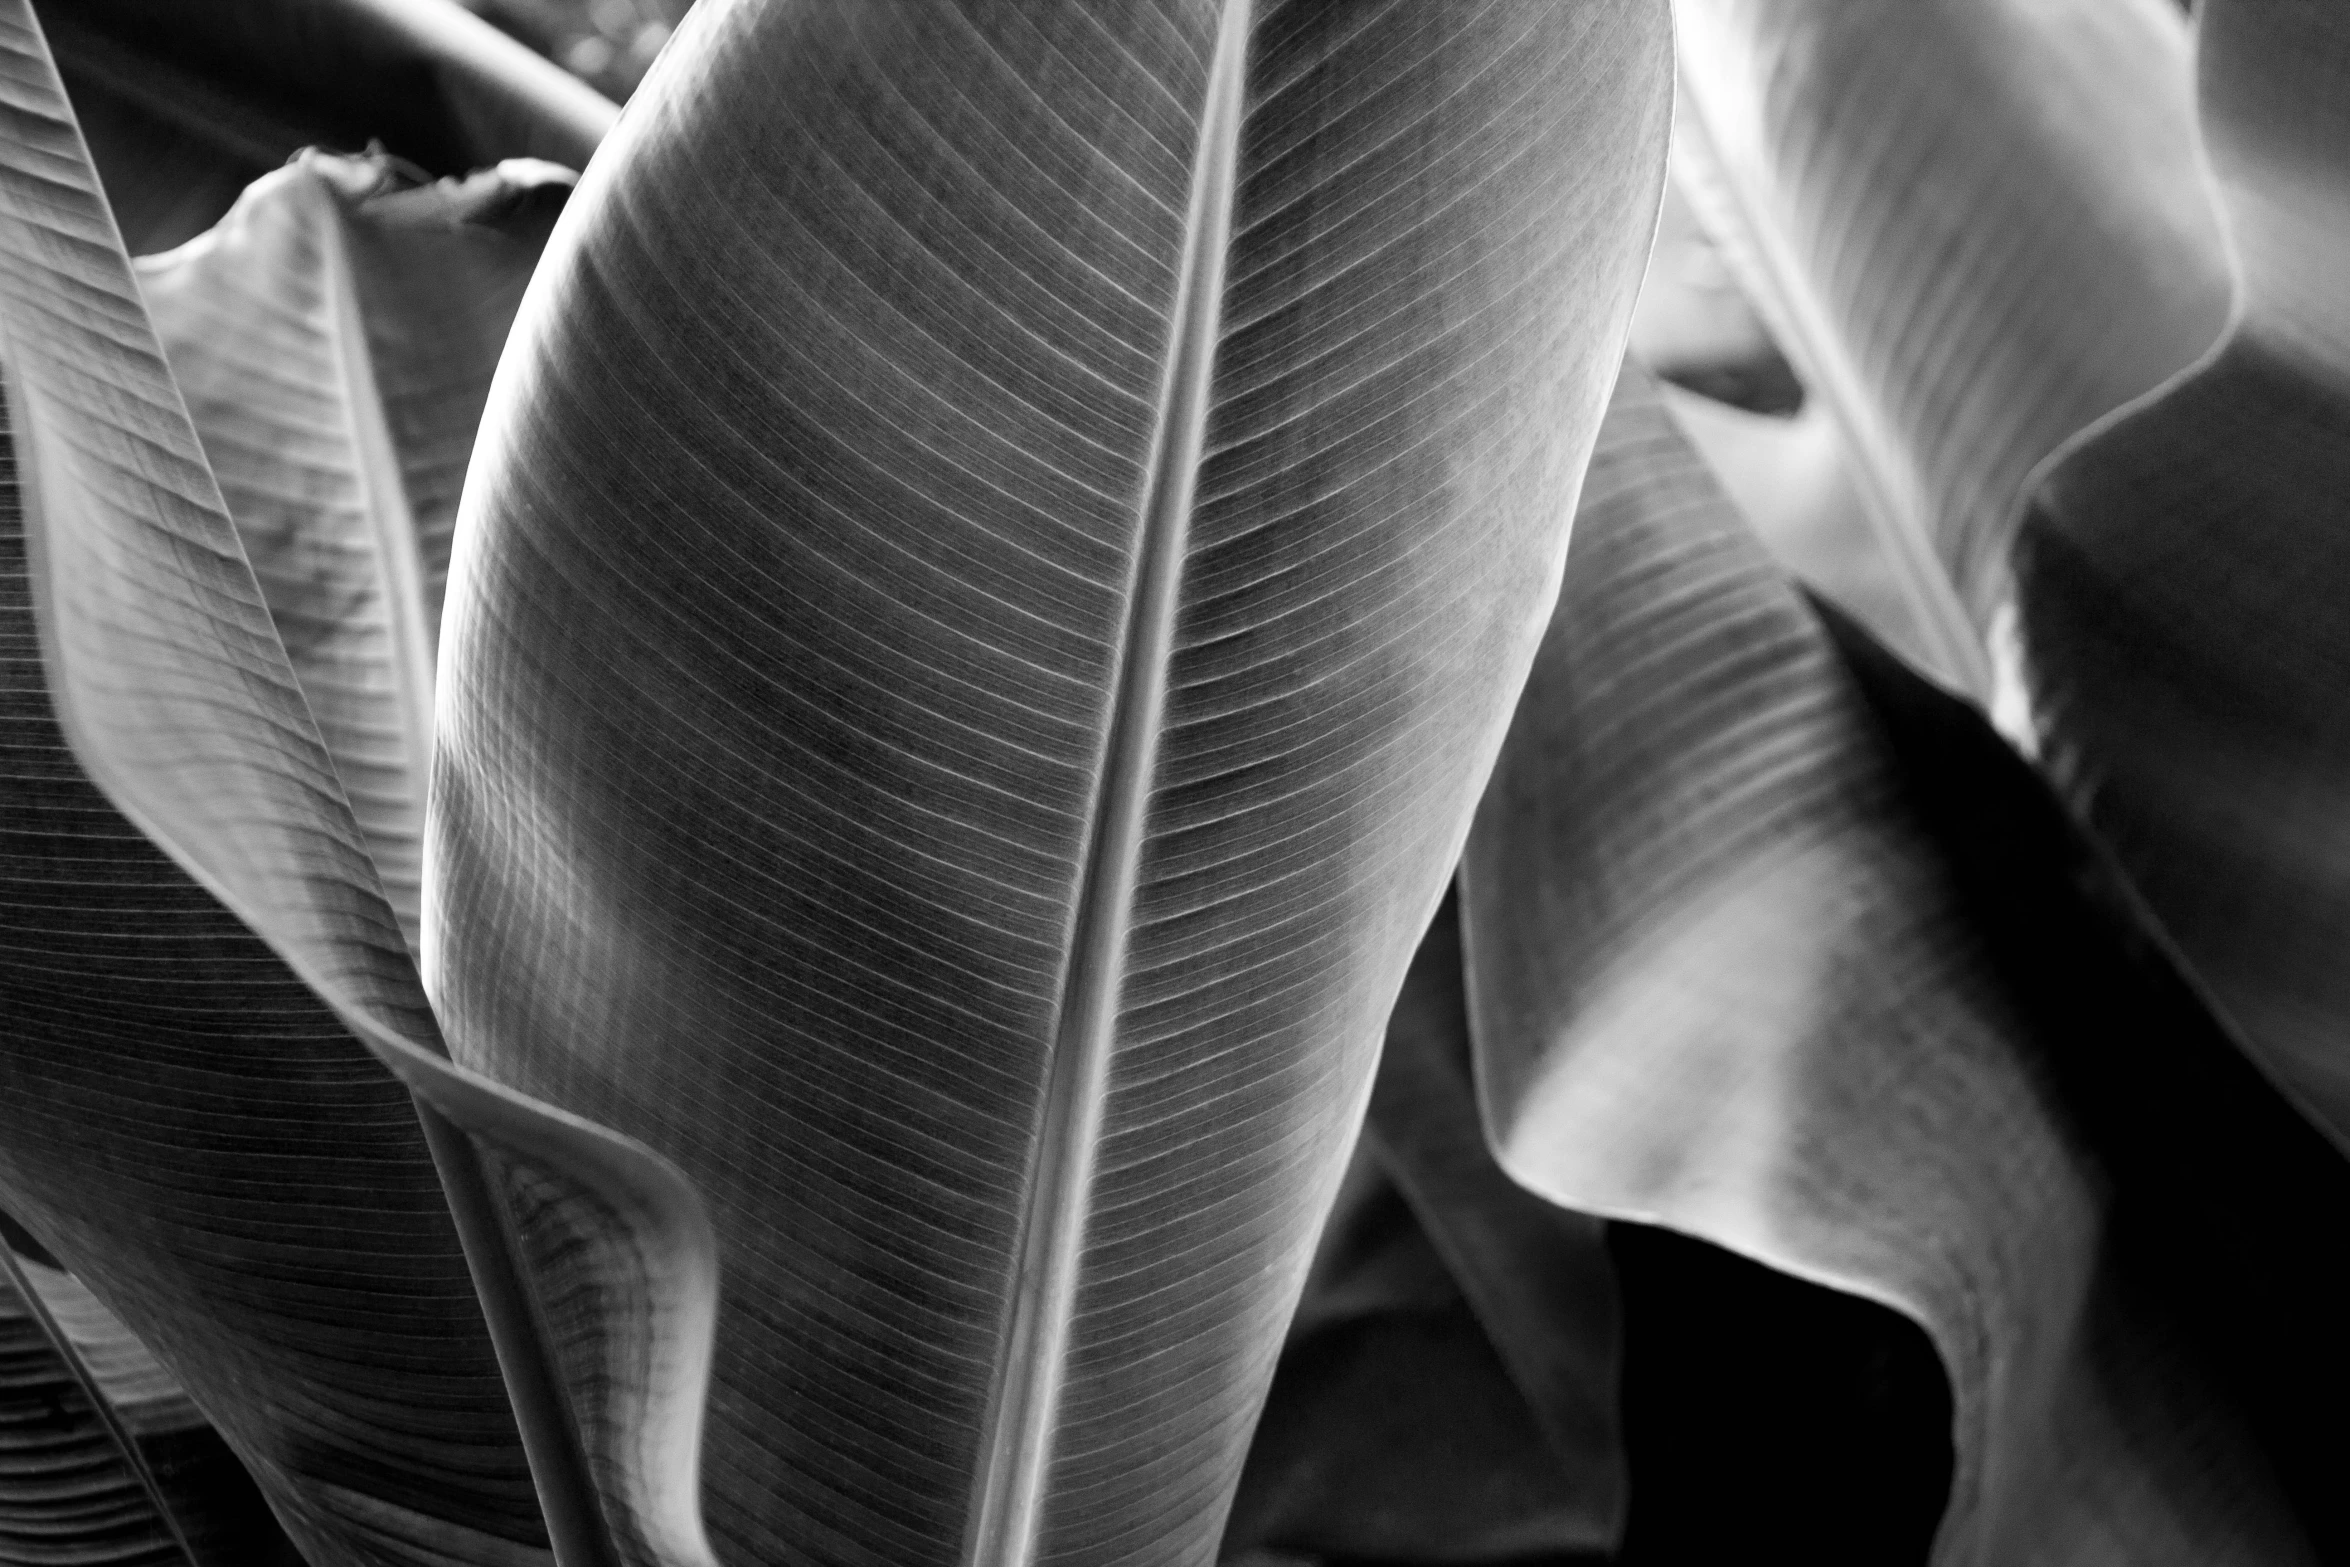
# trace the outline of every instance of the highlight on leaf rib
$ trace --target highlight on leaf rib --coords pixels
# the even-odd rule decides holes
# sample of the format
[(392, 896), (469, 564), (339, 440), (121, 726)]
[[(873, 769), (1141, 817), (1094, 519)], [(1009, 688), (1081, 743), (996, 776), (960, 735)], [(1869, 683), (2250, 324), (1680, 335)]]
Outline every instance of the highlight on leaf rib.
[(2350, 240), (2350, 184), (2339, 171), (2350, 150), (2350, 28), (2323, 6), (2214, 2), (2199, 9), (2198, 86), (2203, 133), (2237, 270), (2235, 324), (2192, 373), (2086, 436), (2048, 464), (2033, 495), (2019, 551), (2019, 637), (2030, 713), (2045, 762), (2075, 807), (2111, 845), (2148, 905), (2270, 1069), (2342, 1140), (2350, 1140), (2350, 969), (2340, 948), (2350, 897), (2340, 804), (2350, 786), (2350, 724), (2341, 695), (2350, 679), (2350, 550), (2338, 518), (2350, 474), (2350, 303), (2340, 289), (2341, 254)]
[(1013, 7), (703, 4), (688, 18), (573, 199), (493, 392), (452, 576), (427, 856), (426, 971), (459, 1061), (625, 1132), (676, 1161), (708, 1199), (727, 1278), (713, 1368), (704, 1501), (722, 1556), (860, 1561), (1184, 1561), (1210, 1553), (1315, 1229), (1362, 1111), (1371, 1056), (1406, 959), (1435, 905), (1551, 594), (1575, 479), (1623, 335), (1661, 175), (1669, 83), (1661, 5), (1584, 5)]
[(213, 227), (244, 190), (308, 146), (354, 151), (377, 143), (429, 175), (454, 177), (514, 157), (581, 168), (618, 113), (599, 93), (448, 0), (44, 0), (39, 12), (127, 247), (134, 255), (165, 251)]
[[(1462, 874), (1467, 998), (1487, 1125), (1508, 1171), (1538, 1192), (1574, 1209), (1673, 1228), (1909, 1313), (1933, 1336), (1953, 1385), (1956, 1465), (1937, 1563), (2313, 1560), (2274, 1474), (2273, 1367), (2243, 1368), (2230, 1344), (2263, 1331), (2241, 1319), (2212, 1332), (2172, 1311), (2200, 1272), (2234, 1280), (2216, 1258), (2180, 1254), (2167, 1185), (2135, 1190), (2146, 1171), (2090, 1137), (2061, 1059), (2093, 1053), (2079, 1019), (2042, 1010), (2073, 991), (2021, 979), (1905, 784), (1904, 772), (1817, 619), (1770, 568), (1641, 376), (1626, 371), (1588, 476), (1560, 604), (1471, 836)], [(2133, 1056), (2098, 1060), (2089, 1091), (2128, 1096), (2131, 1067), (2175, 1087), (2169, 1015), (2136, 1002), (2130, 974), (2067, 976), (2142, 1033)], [(2307, 1156), (2274, 1098), (2233, 1079), (2224, 1091), (2156, 1100), (2174, 1149), (2194, 1111), (2268, 1117), (2260, 1136)], [(2239, 1177), (2196, 1162), (2241, 1224), (2264, 1224)], [(2239, 1120), (2199, 1128), (2239, 1161)], [(2215, 1038), (2195, 1060), (2236, 1065)]]
[(523, 290), (573, 176), (552, 165), (511, 161), (467, 178), (417, 187), (386, 161), (308, 153), (250, 187), (220, 225), (177, 250), (136, 263), (142, 294), (243, 546), (411, 951), (416, 950), (421, 845), (440, 613), (458, 495), (493, 372)]
[(1938, 662), (1966, 673), (1959, 687), (1988, 702), (1994, 673), (1985, 648), (2009, 599), (2007, 555), (2030, 470), (2076, 432), (2190, 364), (2219, 333), (2226, 310), (2224, 259), (2195, 147), (2184, 22), (2171, 0), (1927, 0), (1891, 8), (1865, 0), (1692, 0), (1676, 7), (1689, 184), (1810, 386), (1833, 405)]

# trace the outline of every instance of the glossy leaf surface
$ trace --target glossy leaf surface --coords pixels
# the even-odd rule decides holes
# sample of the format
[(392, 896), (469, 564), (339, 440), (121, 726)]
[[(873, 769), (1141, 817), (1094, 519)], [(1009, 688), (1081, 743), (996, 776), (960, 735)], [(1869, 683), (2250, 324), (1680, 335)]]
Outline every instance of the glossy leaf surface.
[(2227, 310), (2223, 253), (2196, 155), (2184, 20), (2169, 0), (1938, 0), (1890, 8), (1864, 0), (1693, 0), (1677, 8), (1687, 138), (1701, 210), (1720, 223), (1808, 384), (1834, 405), (1938, 663), (1962, 673), (1961, 687), (1988, 701), (1992, 679), (1984, 644), (2007, 597), (2008, 550), (2030, 470), (2076, 432), (2190, 363), (2217, 335)]
[(618, 112), (594, 91), (449, 0), (75, 0), (46, 0), (39, 9), (128, 247), (136, 255), (166, 250), (211, 228), (245, 189), (309, 146), (356, 154), (376, 142), (429, 175), (460, 176), (509, 158), (537, 158), (580, 169)]
[(1641, 1), (1570, 7), (703, 5), (690, 17), (565, 213), (492, 399), (452, 577), (427, 872), (426, 969), (460, 1060), (638, 1137), (679, 1163), (710, 1199), (726, 1276), (705, 1474), (712, 1535), (723, 1556), (841, 1561), (1200, 1561), (1209, 1557), (1314, 1232), (1352, 1137), (1388, 1004), (1447, 874), (1554, 587), (1572, 492), (1623, 333), (1658, 192), (1668, 92), (1663, 8)]
[(541, 1516), (468, 1270), (409, 1096), (351, 1031), (432, 1049), (437, 1035), (393, 920), (175, 391), (27, 6), (0, 13), (8, 115), (0, 147), (0, 358), (8, 415), (0, 642), (5, 651), (0, 877), (5, 877), (0, 1054), (0, 1187), (8, 1207), (156, 1353), (251, 1467), (292, 1533), (316, 1560), (543, 1561)]
[[(1897, 758), (1817, 619), (1765, 559), (1637, 375), (1621, 386), (1588, 477), (1564, 592), (1463, 863), (1469, 1006), (1488, 1123), (1506, 1168), (1531, 1187), (1573, 1208), (1684, 1230), (1790, 1272), (1903, 1309), (1935, 1338), (1953, 1387), (1955, 1469), (1938, 1562), (2309, 1560), (2222, 1353), (2250, 1324), (2200, 1338), (2170, 1304), (2211, 1261), (2131, 1250), (2112, 1203), (2122, 1167), (2084, 1128), (2059, 1061), (2092, 1048), (2042, 1005), (2080, 992), (2017, 976), (1905, 785)], [(2229, 1089), (2162, 1103), (2177, 1146), (2181, 1105), (2267, 1117), (2261, 1138), (2291, 1133), (2292, 1119), (2214, 1039), (2201, 1042)], [(2228, 1157), (2196, 1171), (2249, 1224), (2274, 1194), (2227, 1168)], [(2130, 987), (2084, 967), (2092, 1007), (2141, 1025)], [(2134, 1092), (2128, 1052), (2114, 1049), (2088, 1074), (2089, 1094)], [(2128, 1211), (2161, 1213), (2176, 1175)], [(2247, 1123), (2228, 1119), (2201, 1133), (2233, 1139)], [(2142, 1039), (2148, 1070), (2172, 1065)]]
[(138, 263), (139, 281), (158, 335), (283, 643), (411, 948), (415, 947), (437, 640), (457, 500), (490, 382), (521, 294), (573, 177), (554, 165), (511, 162), (468, 178), (415, 187), (384, 162), (308, 153), (253, 185), (220, 225), (182, 248)]
[(2212, 3), (2199, 14), (2200, 115), (2238, 269), (2238, 317), (2223, 343), (2191, 374), (2086, 438), (2052, 465), (2033, 498), (2020, 553), (2020, 631), (2031, 724), (2046, 765), (2116, 853), (2155, 914), (2267, 1063), (2350, 1147), (2350, 973), (2341, 936), (2350, 916), (2350, 851), (2341, 804), (2350, 794), (2350, 548), (2339, 519), (2350, 476), (2350, 301), (2339, 281), (2350, 225), (2350, 25), (2326, 6)]

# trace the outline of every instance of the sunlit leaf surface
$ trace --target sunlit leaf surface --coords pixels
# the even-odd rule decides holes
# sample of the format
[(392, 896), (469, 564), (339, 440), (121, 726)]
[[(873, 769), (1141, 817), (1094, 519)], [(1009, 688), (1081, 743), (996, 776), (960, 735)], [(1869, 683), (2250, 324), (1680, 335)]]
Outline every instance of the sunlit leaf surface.
[(254, 184), (220, 225), (182, 248), (138, 263), (138, 278), (161, 342), (294, 670), (406, 936), (414, 949), (438, 629), (458, 494), (498, 356), (549, 226), (573, 180), (554, 165), (511, 162), (466, 179), (413, 188), (385, 163), (310, 153)]
[(2169, 0), (1688, 0), (1676, 8), (1693, 192), (1726, 235), (1806, 381), (1835, 407), (1937, 660), (1982, 700), (1992, 685), (1984, 644), (2007, 597), (2008, 552), (2027, 476), (2059, 443), (2192, 361), (2218, 334), (2227, 306), (2221, 245), (2196, 155), (2184, 18)]
[(2222, 345), (2190, 374), (2062, 456), (2034, 496), (2020, 551), (2021, 644), (2032, 728), (2047, 766), (2117, 854), (2160, 921), (2269, 1065), (2350, 1145), (2350, 830), (2350, 543), (2340, 516), (2350, 485), (2350, 296), (2342, 284), (2350, 205), (2350, 18), (2320, 5), (2212, 3), (2201, 8), (2197, 59), (2202, 126), (2238, 267), (2238, 317)]
[(705, 1474), (712, 1538), (739, 1560), (1196, 1562), (1210, 1555), (1313, 1236), (1361, 1114), (1372, 1055), (1407, 959), (1438, 899), (1553, 591), (1573, 489), (1621, 342), (1658, 194), (1669, 92), (1661, 5), (699, 6), (573, 198), (492, 399), (451, 575), (424, 921), (428, 973), (460, 1060), (626, 1131), (679, 1162), (710, 1199), (725, 1276)]
[[(1974, 718), (1981, 745), (1946, 756), (1899, 756), (1815, 615), (1767, 564), (1645, 383), (1632, 373), (1618, 390), (1585, 489), (1563, 595), (1466, 853), (1463, 898), (1470, 1012), (1489, 1127), (1508, 1170), (1539, 1192), (1576, 1209), (1676, 1228), (1909, 1313), (1932, 1334), (1953, 1386), (1955, 1469), (1938, 1562), (2281, 1562), (2313, 1558), (2273, 1468), (2276, 1399), (2322, 1408), (2340, 1357), (2289, 1325), (2312, 1382), (2295, 1390), (2281, 1364), (2242, 1359), (2277, 1297), (2278, 1268), (2306, 1289), (2298, 1263), (2181, 1256), (2171, 1223), (2183, 1193), (2220, 1209), (2270, 1251), (2273, 1206), (2299, 1182), (2325, 1213), (2342, 1194), (2335, 1162), (2216, 1037), (2192, 1036), (2192, 1003), (2161, 993), (2072, 927), (2063, 838), (2025, 816), (2040, 886), (1987, 914), (1967, 866), (2004, 867), (1996, 833), (1953, 856), (1904, 777), (1918, 767), (1977, 809), (2005, 800), (1984, 756), (2022, 767)], [(2214, 1326), (2185, 1303), (2208, 1304), (2207, 1274), (2266, 1303)], [(2000, 944), (2009, 927), (2075, 966), (2052, 977)]]

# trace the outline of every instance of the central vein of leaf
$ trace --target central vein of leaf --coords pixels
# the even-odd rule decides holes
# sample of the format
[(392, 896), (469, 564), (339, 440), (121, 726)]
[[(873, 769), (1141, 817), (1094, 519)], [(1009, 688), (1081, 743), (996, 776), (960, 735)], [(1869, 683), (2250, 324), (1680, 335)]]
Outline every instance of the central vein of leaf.
[(1008, 1324), (1001, 1342), (964, 1559), (972, 1567), (1027, 1567), (1034, 1557), (1067, 1357), (1158, 740), (1162, 725), (1182, 568), (1208, 413), (1233, 212), (1251, 0), (1230, 0), (1223, 14), (1201, 116), (1166, 361), (1139, 515), (1125, 631), (1083, 863), (1067, 964), (1022, 1216)]

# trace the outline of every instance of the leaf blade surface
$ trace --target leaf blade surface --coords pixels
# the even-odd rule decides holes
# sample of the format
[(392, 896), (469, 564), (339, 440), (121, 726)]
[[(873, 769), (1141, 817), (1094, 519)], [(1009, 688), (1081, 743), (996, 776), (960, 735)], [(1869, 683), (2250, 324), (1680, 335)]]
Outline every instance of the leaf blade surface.
[(2337, 172), (2350, 147), (2339, 99), (2350, 61), (2350, 33), (2317, 8), (2220, 5), (2198, 14), (2198, 106), (2235, 264), (2236, 315), (2226, 336), (2190, 373), (2074, 442), (2042, 471), (2019, 539), (2017, 604), (2026, 705), (2041, 757), (2077, 811), (2107, 840), (2159, 922), (2240, 1027), (2260, 1060), (2310, 1106), (2339, 1143), (2350, 1138), (2350, 1058), (2341, 1039), (2350, 1001), (2336, 934), (2350, 906), (2350, 877), (2333, 802), (2350, 783), (2350, 733), (2338, 694), (2350, 664), (2350, 629), (2340, 608), (2350, 566), (2334, 516), (2350, 472), (2350, 317), (2333, 285), (2334, 258), (2350, 232), (2350, 187)]
[[(1998, 950), (1902, 778), (1897, 756), (1817, 620), (1769, 568), (1654, 397), (1628, 373), (1593, 464), (1565, 593), (1463, 863), (1468, 1002), (1489, 1130), (1511, 1174), (1566, 1206), (1685, 1231), (1910, 1314), (1933, 1336), (1952, 1381), (1955, 1470), (1936, 1561), (2310, 1559), (2302, 1525), (2277, 1483), (2278, 1425), (2255, 1432), (2251, 1398), (2232, 1344), (2265, 1330), (2195, 1320), (2196, 1278), (2221, 1264), (2181, 1258), (2167, 1236), (2180, 1187), (2264, 1227), (2272, 1171), (2240, 1176), (2243, 1148), (2275, 1143), (2338, 1200), (2340, 1184), (2212, 1030), (2192, 1045), (2226, 1091), (2184, 1090), (2169, 1040), (2103, 1056), (2079, 1016), (2145, 1004), (2113, 992), (2060, 1017)], [(2167, 1151), (2193, 1133), (2232, 1149), (2183, 1178), (2175, 1156), (2119, 1155), (2101, 1096), (2139, 1095), (2120, 1119)]]
[[(729, 1279), (716, 1371), (707, 1496), (720, 1550), (859, 1560), (1191, 1559), (1209, 1551), (1310, 1234), (1360, 1110), (1370, 1046), (1443, 871), (1556, 561), (1563, 504), (1630, 299), (1662, 146), (1661, 19), (1654, 9), (1256, 7), (1236, 57), (1220, 9), (731, 8), (694, 14), (566, 219), (496, 394), (454, 574), (427, 897), (427, 970), (460, 1058), (676, 1157), (710, 1197)], [(1184, 307), (1207, 104), (1238, 89), (1225, 287)], [(1195, 471), (1161, 439), (1188, 332), (1212, 333)], [(1011, 1323), (1031, 1311), (1052, 1359), (1021, 1414)], [(1150, 502), (1153, 476), (1197, 486), (1189, 506)]]

